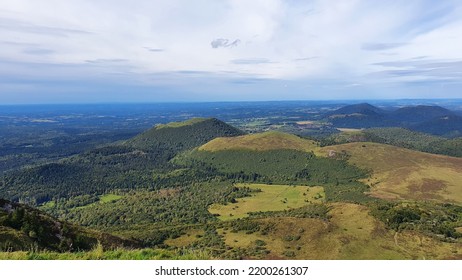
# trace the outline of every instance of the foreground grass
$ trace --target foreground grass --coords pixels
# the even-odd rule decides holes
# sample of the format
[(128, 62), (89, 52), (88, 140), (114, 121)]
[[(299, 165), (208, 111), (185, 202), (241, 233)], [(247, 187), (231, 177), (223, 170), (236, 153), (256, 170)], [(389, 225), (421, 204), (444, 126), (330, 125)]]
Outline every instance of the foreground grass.
[(32, 252), (34, 251), (0, 252), (0, 260), (203, 260), (212, 259), (208, 252), (200, 250), (175, 250), (153, 249), (138, 249), (134, 250), (120, 249), (105, 251), (102, 246), (98, 246), (91, 251), (83, 252), (72, 252), (62, 253), (46, 251)]

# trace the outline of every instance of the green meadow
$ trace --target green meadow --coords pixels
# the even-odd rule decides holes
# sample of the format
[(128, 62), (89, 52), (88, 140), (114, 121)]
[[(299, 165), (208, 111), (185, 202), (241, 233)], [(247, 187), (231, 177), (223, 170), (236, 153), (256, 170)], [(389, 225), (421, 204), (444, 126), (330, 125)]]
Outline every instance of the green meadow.
[(229, 203), (225, 205), (219, 204), (212, 204), (209, 208), (209, 212), (218, 216), (219, 219), (223, 221), (247, 217), (249, 212), (256, 212), (279, 211), (292, 209), (302, 207), (310, 203), (316, 202), (319, 203), (323, 201), (325, 196), (323, 188), (318, 186), (311, 187), (305, 186), (275, 185), (261, 184), (236, 184), (236, 186), (241, 188), (245, 187), (253, 190), (250, 197), (238, 198), (235, 203)]

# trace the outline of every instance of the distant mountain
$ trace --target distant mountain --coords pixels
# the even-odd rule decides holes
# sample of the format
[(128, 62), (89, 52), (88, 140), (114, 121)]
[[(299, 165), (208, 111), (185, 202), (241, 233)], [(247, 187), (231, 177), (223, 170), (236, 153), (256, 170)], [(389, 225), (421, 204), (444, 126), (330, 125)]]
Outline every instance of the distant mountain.
[(420, 106), (404, 107), (400, 108), (390, 114), (390, 118), (394, 120), (399, 121), (405, 123), (412, 123), (429, 121), (437, 118), (455, 114), (449, 110), (439, 106), (435, 106), (419, 105)]
[(386, 112), (383, 110), (367, 103), (362, 103), (360, 104), (349, 105), (328, 113), (325, 115), (332, 124), (337, 127), (352, 128), (363, 128), (378, 127), (387, 126), (391, 124), (386, 117)]
[(140, 246), (136, 242), (124, 239), (108, 234), (84, 229), (78, 226), (70, 224), (66, 222), (60, 221), (41, 211), (25, 205), (8, 201), (0, 198), (0, 251), (12, 251), (38, 249), (64, 252), (65, 251), (74, 251), (89, 250), (94, 248), (99, 243), (105, 248), (134, 247)]
[(135, 137), (125, 142), (125, 145), (144, 150), (151, 150), (160, 148), (165, 149), (170, 149), (174, 151), (181, 151), (193, 148), (202, 145), (215, 138), (220, 137), (226, 137), (243, 135), (243, 132), (215, 118), (195, 118), (187, 121), (171, 123), (164, 125), (158, 125)]
[(383, 110), (368, 103), (361, 103), (359, 104), (348, 105), (328, 113), (327, 112), (326, 116), (340, 115), (359, 114), (371, 116), (376, 115), (384, 115), (385, 113)]
[(441, 136), (450, 137), (448, 138), (458, 137), (462, 136), (462, 116), (454, 115), (449, 115), (447, 116), (443, 116), (435, 118), (429, 121), (422, 122), (412, 126), (410, 128), (414, 130)]
[(325, 115), (325, 119), (332, 123), (333, 126), (339, 128), (362, 128), (399, 127), (408, 129), (451, 138), (462, 136), (462, 117), (451, 111), (445, 108), (438, 106), (421, 105), (417, 106), (409, 106), (400, 108), (394, 111), (386, 111), (366, 103), (349, 105), (328, 113)]

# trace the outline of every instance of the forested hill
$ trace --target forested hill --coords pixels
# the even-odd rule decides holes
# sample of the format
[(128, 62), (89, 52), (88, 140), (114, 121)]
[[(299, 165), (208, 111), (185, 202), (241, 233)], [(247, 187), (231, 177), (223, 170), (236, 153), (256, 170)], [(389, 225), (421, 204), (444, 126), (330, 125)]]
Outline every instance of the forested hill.
[(325, 118), (335, 126), (338, 127), (348, 127), (355, 128), (357, 127), (362, 128), (390, 126), (393, 123), (388, 119), (385, 111), (367, 103), (362, 103), (358, 104), (350, 105), (346, 106), (325, 114)]
[(418, 131), (435, 135), (438, 135), (450, 138), (458, 137), (462, 137), (462, 117), (457, 115), (450, 115), (438, 117), (429, 121), (419, 123), (411, 127), (411, 129)]
[(385, 111), (368, 103), (362, 103), (358, 104), (348, 105), (328, 113), (327, 112), (326, 116), (343, 115), (355, 114), (359, 114), (371, 116), (376, 115), (385, 115), (386, 113)]
[(210, 118), (206, 119), (202, 118), (196, 118), (183, 122), (177, 122), (156, 126), (137, 136), (125, 142), (125, 145), (143, 150), (154, 150), (160, 148), (166, 148), (171, 149), (174, 151), (180, 151), (190, 149), (202, 145), (215, 138), (220, 137), (227, 137), (243, 135), (243, 132), (215, 118)]
[(34, 249), (57, 251), (77, 251), (93, 249), (97, 244), (101, 244), (106, 248), (133, 247), (139, 247), (138, 243), (108, 234), (84, 229), (78, 226), (57, 220), (43, 212), (25, 205), (0, 199), (0, 251), (19, 250), (29, 250)]
[[(33, 205), (38, 205), (53, 200), (78, 196), (83, 199), (76, 206), (97, 202), (99, 196), (116, 189), (125, 191), (139, 188), (150, 189), (156, 189), (167, 180), (152, 180), (153, 173), (164, 174), (174, 169), (170, 161), (178, 153), (204, 144), (217, 137), (234, 136), (243, 135), (241, 131), (217, 119), (200, 119), (196, 118), (188, 121), (159, 125), (121, 144), (108, 146), (91, 150), (80, 155), (64, 159), (56, 163), (50, 163), (9, 173), (0, 182), (0, 196), (14, 201), (20, 201)], [(173, 184), (183, 184), (197, 175), (189, 177), (185, 175), (175, 179), (168, 179)]]
[(433, 120), (433, 119), (445, 116), (454, 115), (453, 112), (445, 108), (438, 106), (420, 105), (418, 106), (413, 106), (403, 107), (398, 109), (391, 114), (391, 118), (397, 121), (405, 123), (417, 123), (429, 121)]

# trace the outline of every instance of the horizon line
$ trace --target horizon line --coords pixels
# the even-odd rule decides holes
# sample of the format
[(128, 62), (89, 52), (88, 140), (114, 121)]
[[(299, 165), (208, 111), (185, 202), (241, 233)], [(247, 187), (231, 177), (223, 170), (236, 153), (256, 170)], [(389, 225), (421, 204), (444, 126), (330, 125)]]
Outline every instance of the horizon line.
[(0, 104), (0, 107), (9, 106), (44, 106), (75, 105), (79, 106), (86, 105), (145, 105), (168, 104), (202, 104), (225, 103), (270, 103), (283, 102), (287, 103), (296, 102), (313, 102), (320, 103), (324, 102), (328, 103), (337, 102), (342, 102), (351, 103), (369, 101), (367, 102), (411, 101), (462, 101), (462, 97), (458, 98), (397, 98), (357, 99), (305, 99), (283, 100), (241, 100), (235, 101), (231, 100), (213, 101), (150, 101), (146, 102), (140, 101), (103, 102), (75, 102), (63, 103), (65, 102), (57, 103), (16, 103)]

